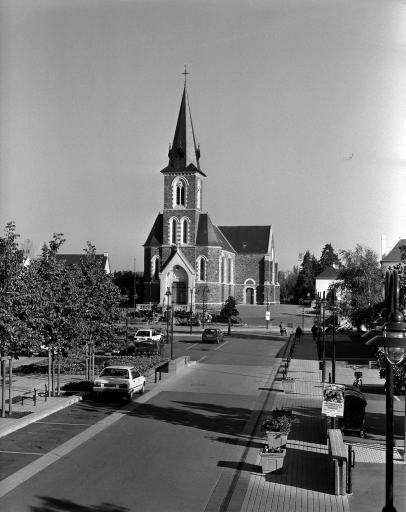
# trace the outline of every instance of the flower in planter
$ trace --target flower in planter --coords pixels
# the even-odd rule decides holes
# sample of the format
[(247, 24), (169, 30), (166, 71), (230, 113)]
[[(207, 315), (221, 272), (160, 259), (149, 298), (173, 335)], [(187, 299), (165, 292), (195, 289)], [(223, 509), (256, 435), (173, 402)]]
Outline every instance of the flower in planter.
[(292, 424), (292, 420), (290, 416), (286, 415), (279, 415), (275, 416), (268, 416), (265, 420), (261, 425), (261, 431), (280, 432), (278, 433), (289, 434)]

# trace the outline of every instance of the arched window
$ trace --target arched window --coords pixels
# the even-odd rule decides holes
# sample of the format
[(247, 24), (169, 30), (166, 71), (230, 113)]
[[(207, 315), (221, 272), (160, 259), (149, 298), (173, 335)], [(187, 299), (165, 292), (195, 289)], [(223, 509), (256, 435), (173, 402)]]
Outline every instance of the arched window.
[(184, 219), (182, 223), (182, 242), (183, 244), (187, 244), (188, 242), (188, 223), (187, 219)]
[(199, 268), (199, 280), (201, 281), (205, 281), (206, 269), (206, 262), (204, 258), (202, 258), (200, 259)]
[(184, 206), (185, 204), (185, 189), (184, 185), (182, 181), (179, 181), (176, 185), (176, 205), (180, 205)]
[(160, 259), (156, 258), (154, 264), (154, 277), (153, 275), (154, 280), (158, 280), (159, 278), (159, 260)]
[(176, 219), (173, 219), (171, 222), (171, 242), (172, 244), (176, 244), (177, 240), (177, 223)]

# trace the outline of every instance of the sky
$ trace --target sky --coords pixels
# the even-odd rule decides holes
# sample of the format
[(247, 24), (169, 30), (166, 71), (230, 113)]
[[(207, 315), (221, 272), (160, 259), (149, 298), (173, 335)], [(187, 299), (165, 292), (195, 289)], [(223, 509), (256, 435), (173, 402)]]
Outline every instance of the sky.
[(274, 225), (275, 250), (281, 271), (299, 264), (299, 254), (307, 251), (319, 258), (324, 245), (331, 243), (335, 251), (352, 249), (358, 242), (381, 254), (381, 235), (386, 235), (388, 250), (406, 235), (405, 129), (406, 125), (406, 6), (403, 0), (226, 0), (0, 0), (0, 229), (13, 220), (22, 241), (31, 239), (37, 251), (57, 233), (63, 233), (66, 240), (61, 253), (81, 253), (89, 240), (99, 253), (108, 252), (112, 270), (134, 270), (143, 270), (143, 247), (157, 214), (163, 210), (163, 175), (159, 173), (168, 163), (168, 146), (172, 142), (183, 90), (184, 67), (187, 63), (187, 87), (196, 138), (201, 148), (200, 166), (206, 177), (203, 186), (203, 209), (216, 225)]

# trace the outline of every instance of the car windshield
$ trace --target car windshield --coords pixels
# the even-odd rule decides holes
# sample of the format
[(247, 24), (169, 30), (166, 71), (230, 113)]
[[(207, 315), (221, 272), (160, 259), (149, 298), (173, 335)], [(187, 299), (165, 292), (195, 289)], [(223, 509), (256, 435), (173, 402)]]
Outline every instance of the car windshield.
[(113, 377), (128, 378), (129, 374), (127, 369), (113, 368), (108, 367), (103, 370), (103, 371), (100, 376), (101, 377)]
[(136, 334), (137, 337), (149, 337), (150, 335), (150, 331), (138, 331)]
[(215, 334), (216, 332), (216, 330), (214, 329), (205, 329), (204, 334)]

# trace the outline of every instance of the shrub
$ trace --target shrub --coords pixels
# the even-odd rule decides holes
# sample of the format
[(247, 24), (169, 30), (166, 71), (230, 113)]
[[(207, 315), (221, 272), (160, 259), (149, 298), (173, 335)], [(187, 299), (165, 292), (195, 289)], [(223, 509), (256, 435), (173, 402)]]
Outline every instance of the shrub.
[(261, 431), (281, 432), (282, 433), (289, 434), (292, 424), (292, 420), (290, 416), (284, 415), (279, 415), (275, 416), (269, 416), (265, 419), (261, 425)]
[(62, 390), (69, 391), (92, 391), (93, 387), (93, 381), (89, 381), (83, 380), (85, 381), (71, 381), (64, 384), (61, 388)]

